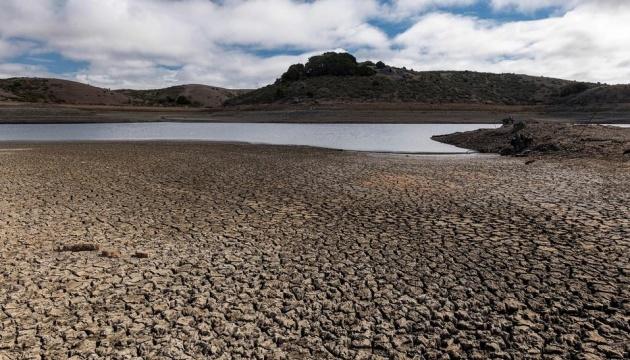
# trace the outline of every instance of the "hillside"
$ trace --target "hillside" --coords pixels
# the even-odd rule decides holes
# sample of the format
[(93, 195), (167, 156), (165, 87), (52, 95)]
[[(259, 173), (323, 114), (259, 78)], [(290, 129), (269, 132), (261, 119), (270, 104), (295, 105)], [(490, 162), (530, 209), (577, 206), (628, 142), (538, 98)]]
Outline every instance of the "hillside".
[(184, 107), (207, 107), (212, 108), (221, 107), (224, 101), (239, 94), (243, 94), (246, 90), (232, 90), (202, 85), (182, 85), (164, 89), (148, 90), (108, 90), (72, 81), (57, 79), (31, 78), (12, 78), (8, 79), (0, 79), (0, 100), (9, 100), (25, 102), (79, 105), (139, 106)]
[(171, 87), (163, 89), (147, 90), (119, 90), (118, 93), (123, 94), (146, 106), (181, 106), (210, 107), (212, 108), (221, 107), (226, 100), (236, 96), (247, 92), (247, 90), (233, 90), (196, 84), (194, 85), (184, 85)]
[(22, 78), (0, 79), (0, 101), (10, 101), (34, 103), (78, 105), (101, 105), (117, 107), (165, 107), (231, 109), (255, 108), (259, 105), (274, 105), (285, 108), (311, 107), (318, 104), (342, 107), (363, 106), (382, 107), (384, 103), (390, 106), (426, 105), (450, 108), (459, 105), (491, 108), (505, 106), (541, 106), (547, 110), (568, 109), (577, 111), (627, 108), (630, 104), (630, 85), (610, 85), (579, 82), (552, 78), (513, 74), (500, 74), (465, 71), (428, 71), (422, 72), (389, 66), (381, 62), (357, 62), (355, 57), (347, 53), (327, 53), (311, 57), (307, 63), (292, 65), (275, 83), (256, 90), (233, 90), (203, 85), (182, 85), (162, 89), (144, 90), (109, 90), (67, 80), (35, 78)]
[(582, 106), (593, 105), (620, 104), (630, 104), (630, 85), (603, 85), (591, 88), (590, 88), (573, 96), (566, 98), (563, 103), (569, 105), (584, 105)]
[[(340, 54), (329, 53), (310, 59), (306, 65), (295, 64), (273, 84), (228, 100), (226, 105), (336, 103), (355, 103), (388, 102), (438, 104), (536, 105), (594, 105), (624, 103), (630, 103), (630, 86), (612, 86), (514, 74), (499, 74), (464, 71), (433, 71), (421, 72), (388, 66), (380, 62), (376, 64), (369, 62), (354, 64), (356, 70), (362, 67), (370, 69), (361, 73), (349, 71), (342, 75), (320, 71), (316, 74), (306, 73), (312, 68), (325, 68), (328, 64), (321, 65), (321, 57), (336, 56)], [(314, 58), (319, 58), (316, 65), (311, 64)]]
[(0, 79), (0, 89), (7, 93), (11, 94), (13, 100), (25, 102), (88, 105), (94, 104), (101, 105), (126, 105), (130, 104), (130, 98), (124, 95), (104, 89), (76, 82), (58, 79), (30, 78), (12, 78), (8, 79)]

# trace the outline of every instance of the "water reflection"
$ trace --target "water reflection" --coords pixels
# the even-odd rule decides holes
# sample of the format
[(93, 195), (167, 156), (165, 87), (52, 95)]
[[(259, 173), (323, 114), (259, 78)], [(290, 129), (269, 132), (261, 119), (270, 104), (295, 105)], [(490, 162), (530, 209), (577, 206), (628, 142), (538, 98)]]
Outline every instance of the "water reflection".
[(215, 141), (286, 145), (302, 145), (344, 150), (390, 152), (427, 153), (461, 153), (467, 150), (433, 141), (430, 136), (486, 128), (495, 128), (499, 125), (485, 124), (291, 124), (269, 123), (175, 123), (161, 122), (157, 123), (75, 124), (38, 124), (0, 125), (0, 141), (148, 141), (152, 140), (173, 141)]

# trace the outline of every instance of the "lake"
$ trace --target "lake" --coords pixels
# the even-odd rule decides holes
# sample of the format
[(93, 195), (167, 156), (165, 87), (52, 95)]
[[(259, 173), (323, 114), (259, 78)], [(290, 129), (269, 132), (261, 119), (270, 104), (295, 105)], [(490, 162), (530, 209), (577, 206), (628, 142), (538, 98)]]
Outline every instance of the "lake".
[(358, 151), (413, 153), (465, 153), (470, 151), (453, 146), (436, 142), (430, 139), (434, 135), (446, 134), (483, 128), (495, 128), (501, 126), (492, 124), (297, 124), (275, 123), (194, 123), (156, 122), (154, 123), (104, 123), (82, 124), (8, 124), (0, 125), (0, 141), (33, 142), (102, 141), (202, 141), (239, 142), (280, 145), (300, 145), (334, 149)]

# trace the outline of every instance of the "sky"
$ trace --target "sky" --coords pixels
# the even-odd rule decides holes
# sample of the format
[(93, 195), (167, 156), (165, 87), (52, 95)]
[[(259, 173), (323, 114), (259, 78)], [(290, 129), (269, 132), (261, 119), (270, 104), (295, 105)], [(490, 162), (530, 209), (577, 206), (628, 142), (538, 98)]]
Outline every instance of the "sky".
[(630, 82), (630, 0), (0, 0), (0, 78), (19, 76), (58, 77), (112, 89), (127, 88), (145, 89), (192, 83), (235, 88), (253, 88), (272, 83), (291, 64), (305, 61), (311, 56), (327, 51), (349, 51), (360, 60), (381, 60), (390, 65), (419, 70), (467, 70), (500, 73), (517, 73), (614, 84)]

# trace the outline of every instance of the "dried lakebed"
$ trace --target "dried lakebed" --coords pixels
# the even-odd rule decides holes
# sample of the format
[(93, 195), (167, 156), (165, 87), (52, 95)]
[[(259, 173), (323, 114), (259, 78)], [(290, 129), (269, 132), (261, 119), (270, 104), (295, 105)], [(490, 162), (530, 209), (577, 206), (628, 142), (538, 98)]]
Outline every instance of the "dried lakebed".
[(526, 167), (521, 159), (474, 157), (421, 157), (349, 153), (303, 148), (217, 144), (97, 144), (2, 145), (26, 150), (0, 152), (0, 358), (196, 358), (382, 359), (393, 358), (627, 358), (630, 350), (629, 304), (630, 172), (628, 164), (591, 160), (540, 160)]

